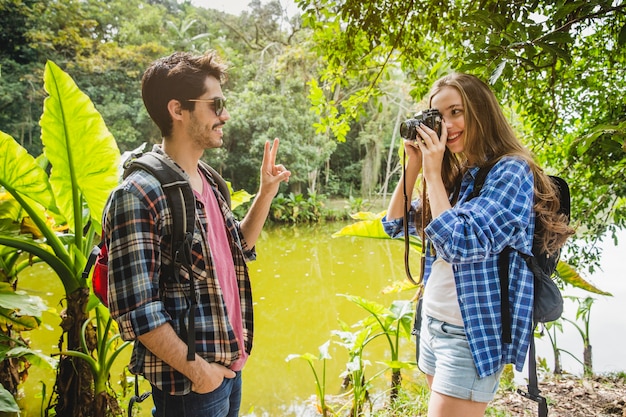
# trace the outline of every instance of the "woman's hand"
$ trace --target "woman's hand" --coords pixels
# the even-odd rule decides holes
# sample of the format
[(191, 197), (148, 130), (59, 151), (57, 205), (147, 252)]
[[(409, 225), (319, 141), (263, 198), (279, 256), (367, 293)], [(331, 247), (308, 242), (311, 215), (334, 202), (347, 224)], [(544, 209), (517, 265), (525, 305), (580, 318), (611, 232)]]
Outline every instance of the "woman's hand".
[(447, 135), (447, 126), (442, 122), (441, 137), (438, 137), (436, 132), (421, 122), (416, 128), (418, 137), (422, 139), (416, 141), (422, 155), (423, 175), (427, 183), (443, 179), (441, 175), (443, 157), (446, 149)]
[(419, 142), (419, 138), (416, 140), (404, 140), (404, 150), (407, 162), (406, 163), (406, 168), (408, 171), (412, 171), (418, 174), (422, 167), (422, 152), (420, 148), (416, 142)]
[(437, 218), (441, 213), (451, 207), (442, 177), (442, 164), (447, 142), (447, 126), (442, 122), (442, 128), (441, 137), (438, 137), (436, 132), (423, 124), (420, 124), (417, 128), (417, 133), (423, 140), (417, 142), (422, 154), (423, 174), (428, 188), (428, 192), (431, 214), (433, 219)]

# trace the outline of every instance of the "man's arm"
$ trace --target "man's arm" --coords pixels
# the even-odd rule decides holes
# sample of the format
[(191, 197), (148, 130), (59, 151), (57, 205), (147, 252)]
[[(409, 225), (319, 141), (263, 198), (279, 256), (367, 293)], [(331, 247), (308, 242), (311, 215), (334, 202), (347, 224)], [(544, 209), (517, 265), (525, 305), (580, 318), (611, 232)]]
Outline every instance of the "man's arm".
[(265, 144), (263, 162), (261, 167), (260, 188), (248, 212), (242, 221), (240, 227), (241, 231), (249, 249), (254, 247), (269, 213), (272, 200), (276, 196), (281, 182), (287, 182), (291, 174), (283, 165), (275, 165), (277, 151), (279, 143), (279, 139), (275, 139), (271, 148), (268, 140)]
[(195, 361), (187, 361), (187, 345), (176, 334), (174, 330), (169, 323), (168, 323), (138, 337), (138, 340), (149, 350), (155, 355), (191, 380), (193, 391), (201, 394), (211, 392), (218, 388), (222, 383), (224, 378), (234, 378), (236, 374), (231, 370), (223, 366), (216, 363), (209, 363), (196, 354)]

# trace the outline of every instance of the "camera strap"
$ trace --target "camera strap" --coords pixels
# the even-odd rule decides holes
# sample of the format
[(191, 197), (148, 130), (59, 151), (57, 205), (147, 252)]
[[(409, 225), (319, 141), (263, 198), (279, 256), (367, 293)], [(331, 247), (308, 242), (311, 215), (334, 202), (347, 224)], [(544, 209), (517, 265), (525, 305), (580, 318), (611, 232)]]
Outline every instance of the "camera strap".
[[(404, 201), (403, 222), (404, 241), (405, 245), (404, 252), (405, 273), (410, 282), (416, 285), (422, 285), (425, 266), (425, 239), (424, 228), (421, 229), (421, 238), (422, 244), (420, 262), (420, 278), (416, 281), (412, 276), (409, 263), (410, 249), (409, 220), (410, 200), (409, 202), (406, 181), (406, 152), (403, 152), (402, 164), (403, 192)], [(423, 183), (422, 194), (422, 202), (425, 202), (425, 183)], [(425, 220), (424, 208), (422, 208), (422, 226)], [(421, 296), (421, 289), (420, 291), (420, 298)]]

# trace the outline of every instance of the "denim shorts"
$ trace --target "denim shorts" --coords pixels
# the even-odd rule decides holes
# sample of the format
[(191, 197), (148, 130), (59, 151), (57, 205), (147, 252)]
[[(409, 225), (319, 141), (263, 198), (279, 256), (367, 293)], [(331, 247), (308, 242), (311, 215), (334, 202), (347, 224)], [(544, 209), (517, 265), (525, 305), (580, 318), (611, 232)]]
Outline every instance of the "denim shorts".
[(432, 391), (456, 398), (478, 402), (488, 402), (493, 399), (497, 391), (503, 367), (496, 373), (483, 378), (479, 377), (474, 363), (466, 336), (464, 328), (459, 326), (453, 325), (425, 316), (422, 321), (422, 325), (420, 341), (418, 366), (421, 371), (428, 375), (433, 376)]

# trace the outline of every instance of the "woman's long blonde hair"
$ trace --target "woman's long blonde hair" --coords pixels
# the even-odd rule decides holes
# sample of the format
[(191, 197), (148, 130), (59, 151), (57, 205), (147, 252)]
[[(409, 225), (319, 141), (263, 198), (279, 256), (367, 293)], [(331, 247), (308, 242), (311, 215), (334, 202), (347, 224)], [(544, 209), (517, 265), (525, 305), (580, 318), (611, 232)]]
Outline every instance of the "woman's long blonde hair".
[(430, 92), (429, 103), (443, 88), (448, 87), (456, 89), (462, 97), (465, 121), (465, 134), (464, 151), (462, 155), (455, 155), (446, 149), (442, 171), (444, 182), (449, 192), (459, 185), (461, 175), (470, 160), (476, 167), (491, 166), (505, 156), (516, 156), (527, 161), (533, 173), (534, 179), (534, 208), (536, 215), (536, 228), (541, 231), (540, 247), (550, 255), (559, 250), (574, 230), (568, 225), (567, 215), (559, 213), (560, 204), (558, 190), (551, 180), (535, 162), (530, 152), (521, 143), (508, 122), (494, 93), (483, 81), (472, 75), (460, 73), (451, 73), (435, 82)]

